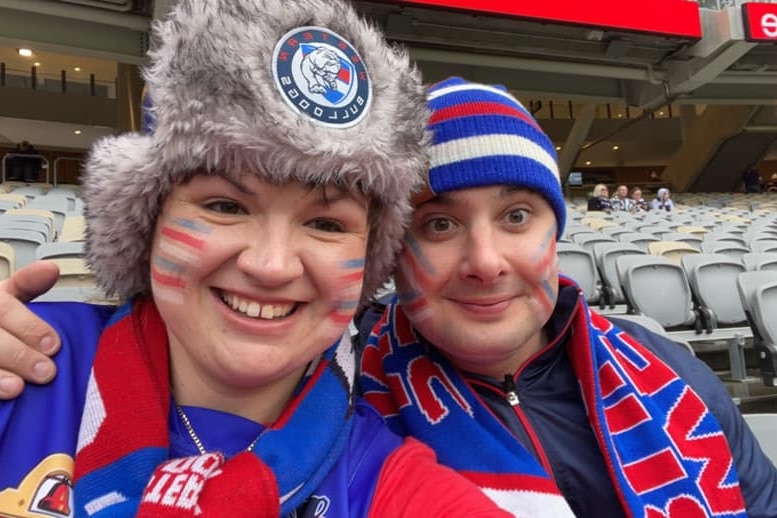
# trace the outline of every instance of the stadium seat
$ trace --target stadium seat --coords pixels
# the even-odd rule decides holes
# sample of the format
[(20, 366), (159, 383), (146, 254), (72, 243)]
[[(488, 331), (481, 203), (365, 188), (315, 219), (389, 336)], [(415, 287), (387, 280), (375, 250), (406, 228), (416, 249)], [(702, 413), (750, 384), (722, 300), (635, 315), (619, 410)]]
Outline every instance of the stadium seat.
[(72, 215), (71, 216), (67, 216), (63, 222), (61, 234), (60, 235), (58, 241), (62, 242), (79, 241), (83, 241), (85, 238), (85, 220), (83, 215)]
[(57, 235), (56, 219), (55, 215), (51, 211), (39, 209), (31, 209), (28, 204), (26, 207), (17, 209), (11, 209), (5, 212), (5, 216), (14, 216), (14, 218), (20, 221), (24, 220), (31, 221), (41, 221), (45, 222), (49, 230), (48, 233), (48, 240), (53, 241)]
[(756, 270), (777, 270), (777, 252), (754, 253), (752, 252), (743, 255), (741, 259), (747, 270), (751, 271)]
[(690, 225), (688, 226), (680, 226), (675, 229), (676, 232), (687, 233), (698, 235), (699, 237), (703, 237), (709, 230), (702, 226), (696, 226)]
[(594, 245), (593, 252), (602, 283), (602, 292), (604, 303), (613, 308), (615, 304), (625, 304), (625, 299), (621, 287), (615, 263), (617, 258), (623, 255), (632, 254), (637, 254), (644, 255), (645, 251), (630, 243), (611, 242), (613, 243), (602, 242)]
[(737, 278), (737, 285), (740, 297), (753, 333), (755, 347), (758, 352), (760, 367), (765, 386), (777, 386), (777, 330), (774, 316), (777, 312), (777, 271), (764, 270), (742, 272)]
[(750, 242), (750, 251), (755, 253), (772, 252), (777, 252), (777, 239), (759, 239)]
[(653, 235), (634, 232), (629, 233), (624, 233), (616, 235), (618, 240), (625, 243), (630, 243), (642, 249), (647, 253), (648, 251), (648, 244), (650, 243), (659, 241), (659, 239)]
[(621, 256), (616, 259), (616, 267), (628, 305), (638, 314), (644, 314), (656, 320), (666, 329), (692, 326), (697, 333), (701, 333), (701, 322), (693, 307), (693, 301), (690, 287), (682, 267), (662, 256), (633, 254)]
[(598, 233), (589, 234), (585, 233), (574, 234), (572, 239), (574, 243), (578, 244), (587, 250), (592, 252), (595, 244), (600, 243), (616, 243), (617, 241), (612, 237), (604, 234)]
[(726, 240), (720, 240), (716, 241), (712, 241), (702, 242), (702, 253), (725, 255), (741, 261), (742, 256), (745, 254), (750, 253), (750, 249), (745, 246)]
[(0, 241), (13, 247), (15, 260), (14, 267), (14, 271), (26, 265), (35, 260), (35, 252), (38, 246), (46, 241), (38, 231), (21, 229), (0, 227)]
[(559, 242), (557, 245), (557, 253), (559, 260), (559, 267), (560, 271), (577, 282), (581, 288), (584, 296), (589, 303), (594, 303), (598, 301), (600, 296), (599, 281), (594, 258), (592, 253), (581, 246), (573, 243), (567, 243)]
[(0, 200), (13, 202), (17, 203), (19, 208), (26, 206), (28, 199), (23, 195), (16, 194), (10, 193), (5, 194), (0, 194)]
[[(738, 275), (746, 270), (745, 266), (739, 261), (716, 254), (692, 254), (682, 258), (681, 263), (686, 273), (693, 295), (699, 306), (698, 310), (702, 316), (710, 319), (705, 322), (711, 332), (721, 326), (747, 326), (747, 319), (743, 305), (738, 295), (737, 282)], [(746, 334), (750, 334), (749, 326)]]
[(657, 241), (655, 242), (648, 243), (648, 250), (651, 255), (662, 256), (674, 263), (679, 265), (683, 256), (690, 254), (698, 254), (699, 250), (687, 243), (682, 241)]
[(15, 260), (14, 248), (9, 244), (4, 242), (0, 242), (0, 281), (8, 278), (14, 272)]
[(36, 250), (36, 259), (47, 259), (47, 260), (59, 258), (83, 258), (85, 253), (85, 243), (82, 241), (71, 241), (69, 242), (58, 242), (44, 243), (38, 246)]

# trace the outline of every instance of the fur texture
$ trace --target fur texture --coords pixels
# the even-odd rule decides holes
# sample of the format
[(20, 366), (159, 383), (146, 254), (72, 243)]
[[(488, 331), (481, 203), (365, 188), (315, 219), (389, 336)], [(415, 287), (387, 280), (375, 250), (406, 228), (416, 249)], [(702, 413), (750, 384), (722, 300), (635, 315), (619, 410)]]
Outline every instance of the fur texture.
[[(129, 134), (103, 139), (95, 144), (86, 165), (83, 181), (87, 223), (87, 258), (101, 286), (111, 294), (125, 298), (150, 292), (149, 257), (153, 231), (162, 203), (173, 187), (200, 169), (223, 175), (252, 174), (277, 184), (295, 180), (316, 184), (332, 182), (362, 190), (371, 200), (371, 224), (363, 298), (369, 297), (389, 276), (411, 209), (408, 197), (423, 182), (427, 136), (424, 129), (428, 114), (420, 75), (403, 50), (388, 45), (381, 34), (361, 19), (350, 5), (337, 0), (179, 0), (168, 17), (154, 23), (150, 66), (144, 71), (155, 126), (149, 135)], [(273, 51), (277, 42), (290, 30), (303, 26), (322, 26), (340, 35), (354, 45), (367, 69), (372, 87), (372, 99), (368, 114), (360, 123), (345, 129), (324, 126), (293, 110), (282, 98), (272, 76)]]

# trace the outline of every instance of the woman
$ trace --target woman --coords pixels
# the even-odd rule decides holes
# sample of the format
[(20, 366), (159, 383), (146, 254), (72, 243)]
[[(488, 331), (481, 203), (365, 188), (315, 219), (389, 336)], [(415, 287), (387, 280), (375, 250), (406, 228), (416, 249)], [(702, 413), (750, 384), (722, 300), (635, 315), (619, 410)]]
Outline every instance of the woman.
[(671, 211), (673, 208), (673, 202), (670, 197), (670, 192), (668, 188), (659, 188), (656, 194), (656, 198), (651, 202), (651, 210)]
[[(425, 115), (423, 89), (405, 54), (395, 51), (348, 6), (331, 0), (309, 0), (305, 2), (180, 0), (169, 17), (154, 26), (155, 43), (146, 77), (152, 111), (150, 135), (131, 134), (104, 139), (91, 150), (83, 180), (87, 225), (87, 257), (102, 288), (129, 301), (118, 309), (69, 303), (32, 306), (62, 336), (62, 349), (56, 358), (59, 375), (51, 385), (31, 387), (17, 400), (0, 404), (0, 515), (114, 516), (498, 516), (502, 514), (470, 483), (434, 463), (430, 449), (392, 435), (374, 410), (353, 395), (354, 360), (346, 327), (363, 295), (369, 295), (386, 279), (410, 209), (408, 197), (421, 180)], [(325, 61), (323, 69), (309, 68), (311, 57)]]
[(608, 187), (603, 184), (597, 184), (592, 191), (592, 196), (588, 201), (588, 211), (597, 211), (610, 212), (612, 208), (608, 192)]

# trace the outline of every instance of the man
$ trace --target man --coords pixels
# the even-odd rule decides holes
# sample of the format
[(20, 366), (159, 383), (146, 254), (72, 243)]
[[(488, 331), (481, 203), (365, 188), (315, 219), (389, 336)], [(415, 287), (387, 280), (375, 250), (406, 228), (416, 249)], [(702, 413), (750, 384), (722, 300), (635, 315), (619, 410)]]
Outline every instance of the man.
[(628, 196), (628, 186), (621, 184), (616, 189), (615, 196), (612, 197), (610, 201), (611, 207), (613, 211), (622, 211), (627, 212), (632, 209), (631, 205), (631, 201)]
[[(777, 516), (777, 470), (767, 461), (725, 390), (710, 369), (671, 342), (625, 321), (619, 328), (588, 308), (573, 281), (559, 275), (555, 246), (567, 218), (552, 144), (526, 110), (503, 89), (452, 79), (431, 87), (429, 98), (433, 136), (427, 188), (413, 199), (416, 207), (396, 274), (398, 300), (390, 300), (382, 317), (369, 310), (360, 321), (362, 329), (381, 318), (364, 350), (362, 384), (365, 397), (384, 413), (393, 429), (419, 438), (435, 448), (440, 460), (467, 476), (503, 507), (512, 510), (517, 495), (528, 489), (542, 495), (547, 505), (527, 515), (569, 516), (568, 504), (578, 517), (626, 517)], [(0, 289), (0, 326), (12, 335), (0, 337), (0, 358), (15, 358), (9, 367), (27, 374), (42, 356), (19, 347), (19, 341), (39, 345), (47, 335), (50, 349), (56, 349), (54, 334), (33, 320), (7, 294), (26, 299), (43, 290), (55, 272), (36, 264), (40, 278), (32, 280), (30, 271), (21, 271)]]
[[(522, 106), (503, 90), (454, 79), (430, 88), (432, 144), (427, 190), (413, 199), (416, 207), (395, 277), (398, 299), (389, 302), (363, 353), (362, 389), (368, 401), (378, 407), (396, 430), (420, 439), (435, 448), (440, 461), (467, 475), (498, 502), (527, 484), (546, 494), (559, 491), (578, 517), (671, 516), (777, 516), (777, 471), (765, 457), (726, 391), (710, 369), (673, 343), (628, 322), (616, 325), (589, 309), (573, 281), (559, 275), (555, 245), (564, 228), (566, 215), (552, 143)], [(363, 330), (376, 315), (368, 311), (360, 325)]]

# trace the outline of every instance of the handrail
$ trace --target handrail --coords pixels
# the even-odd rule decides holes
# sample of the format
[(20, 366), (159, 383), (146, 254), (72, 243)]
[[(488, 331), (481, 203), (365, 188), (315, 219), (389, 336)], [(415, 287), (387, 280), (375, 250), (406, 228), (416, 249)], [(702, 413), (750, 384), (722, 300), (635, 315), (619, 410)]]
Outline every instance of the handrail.
[(6, 159), (10, 157), (12, 158), (17, 157), (21, 157), (26, 158), (35, 157), (40, 158), (45, 166), (40, 167), (46, 170), (46, 178), (45, 182), (48, 184), (50, 180), (50, 175), (49, 160), (45, 156), (38, 154), (9, 153), (6, 153), (2, 159), (2, 183), (6, 183)]
[(80, 163), (82, 160), (81, 158), (75, 157), (60, 156), (54, 160), (53, 169), (53, 187), (57, 187), (58, 183), (58, 166), (60, 161), (67, 160), (72, 160), (76, 161)]

